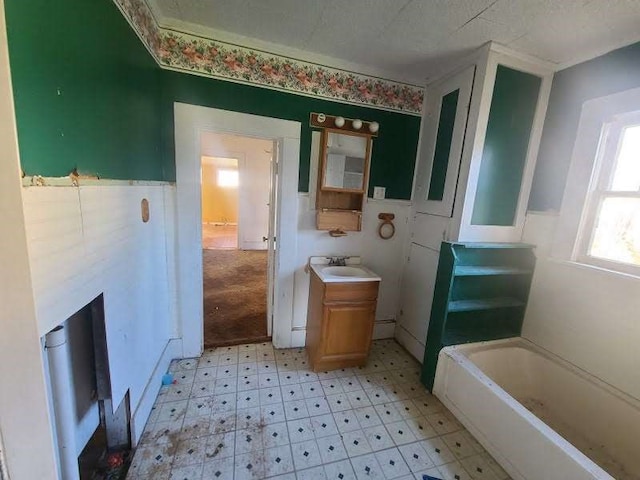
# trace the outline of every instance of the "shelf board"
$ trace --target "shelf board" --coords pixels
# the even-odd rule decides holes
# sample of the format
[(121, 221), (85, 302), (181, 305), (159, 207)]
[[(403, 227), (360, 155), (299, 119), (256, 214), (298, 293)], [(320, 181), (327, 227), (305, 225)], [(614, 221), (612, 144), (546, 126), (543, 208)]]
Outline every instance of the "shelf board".
[(495, 250), (504, 249), (531, 249), (536, 247), (532, 244), (520, 243), (498, 243), (476, 242), (451, 242), (452, 246), (455, 247), (460, 246), (469, 249), (497, 249)]
[(533, 273), (531, 269), (508, 266), (456, 266), (454, 270), (454, 276), (476, 276), (499, 275), (524, 275)]
[(467, 332), (459, 332), (451, 331), (442, 337), (442, 346), (457, 345), (482, 341), (486, 341), (517, 337), (519, 336), (519, 331), (509, 332), (504, 332), (500, 333), (492, 332), (489, 333), (485, 332), (478, 333), (474, 335)]
[(498, 297), (494, 298), (461, 300), (448, 302), (448, 312), (461, 312), (479, 310), (483, 310), (503, 308), (518, 307), (524, 306), (525, 302), (513, 297)]

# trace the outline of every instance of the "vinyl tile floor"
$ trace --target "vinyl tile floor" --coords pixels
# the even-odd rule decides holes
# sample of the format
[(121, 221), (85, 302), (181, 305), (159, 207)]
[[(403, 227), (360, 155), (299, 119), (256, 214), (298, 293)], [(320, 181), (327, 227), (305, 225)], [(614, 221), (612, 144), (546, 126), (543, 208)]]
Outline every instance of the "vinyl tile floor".
[(503, 480), (509, 477), (454, 416), (419, 383), (420, 365), (400, 346), (392, 340), (374, 341), (368, 363), (365, 367), (317, 373), (311, 372), (305, 349), (275, 350), (270, 342), (209, 349), (199, 358), (174, 361), (170, 367), (177, 383), (162, 387), (134, 456), (127, 480), (234, 480), (273, 478), (290, 480), (325, 479), (423, 479), (423, 475), (445, 480)]

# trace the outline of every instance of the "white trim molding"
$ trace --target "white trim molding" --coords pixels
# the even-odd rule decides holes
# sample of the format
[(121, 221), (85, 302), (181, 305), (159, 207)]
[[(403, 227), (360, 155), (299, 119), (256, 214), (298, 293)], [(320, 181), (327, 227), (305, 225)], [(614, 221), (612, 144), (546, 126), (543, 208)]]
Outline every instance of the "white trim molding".
[[(579, 121), (576, 138), (573, 149), (569, 173), (551, 252), (553, 258), (567, 261), (587, 263), (613, 270), (625, 271), (625, 268), (618, 268), (611, 262), (599, 265), (595, 262), (582, 262), (585, 258), (581, 258), (582, 230), (587, 222), (589, 213), (587, 206), (590, 193), (598, 180), (598, 154), (604, 125), (615, 116), (640, 110), (640, 88), (637, 88), (590, 100), (584, 103)], [(636, 274), (635, 266), (630, 273)]]
[(176, 174), (177, 196), (176, 200), (177, 222), (177, 286), (179, 335), (183, 338), (183, 357), (198, 357), (203, 349), (203, 299), (201, 236), (200, 137), (203, 132), (222, 133), (275, 140), (279, 145), (279, 178), (277, 184), (277, 214), (278, 222), (275, 236), (278, 240), (275, 262), (273, 320), (273, 344), (278, 348), (289, 348), (292, 342), (294, 275), (296, 269), (297, 231), (296, 219), (298, 214), (296, 202), (299, 167), (299, 156), (301, 123), (180, 103), (175, 103)]

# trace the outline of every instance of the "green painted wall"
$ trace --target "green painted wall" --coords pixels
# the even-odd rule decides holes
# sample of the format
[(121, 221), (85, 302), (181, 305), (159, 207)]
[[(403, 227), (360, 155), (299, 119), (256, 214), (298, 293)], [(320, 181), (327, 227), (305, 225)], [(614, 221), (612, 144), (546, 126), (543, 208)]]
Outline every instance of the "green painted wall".
[(162, 180), (167, 178), (162, 169), (160, 143), (160, 70), (115, 5), (111, 0), (4, 0), (22, 168), (27, 175), (66, 176), (76, 167), (80, 173), (115, 179), (135, 179)]
[[(299, 191), (308, 191), (311, 132), (309, 125), (309, 113), (320, 112), (347, 117), (380, 122), (379, 136), (374, 139), (370, 179), (370, 192), (373, 185), (386, 186), (386, 197), (397, 199), (410, 199), (420, 122), (419, 117), (354, 106), (260, 88), (170, 71), (163, 71), (163, 111), (164, 167), (167, 172), (174, 167), (173, 102), (180, 102), (302, 122)], [(172, 177), (176, 174), (172, 171), (167, 176)]]
[(508, 226), (513, 225), (520, 193), (530, 136), (541, 84), (541, 77), (498, 65), (488, 121), (471, 223), (475, 225), (491, 225)]
[(175, 181), (173, 102), (177, 101), (302, 122), (300, 174), (299, 190), (308, 192), (309, 160), (311, 130), (308, 126), (309, 112), (316, 111), (377, 121), (381, 124), (380, 136), (374, 141), (370, 185), (386, 186), (388, 198), (410, 199), (420, 122), (418, 117), (343, 104), (180, 73), (161, 70), (111, 0), (6, 0), (5, 5), (22, 167), (26, 175), (66, 176), (76, 167), (81, 174), (98, 174), (101, 178)]
[(577, 130), (582, 104), (587, 100), (634, 88), (640, 87), (640, 43), (636, 43), (561, 71), (555, 74), (550, 96), (529, 204), (529, 209), (538, 211), (558, 210), (561, 204)]

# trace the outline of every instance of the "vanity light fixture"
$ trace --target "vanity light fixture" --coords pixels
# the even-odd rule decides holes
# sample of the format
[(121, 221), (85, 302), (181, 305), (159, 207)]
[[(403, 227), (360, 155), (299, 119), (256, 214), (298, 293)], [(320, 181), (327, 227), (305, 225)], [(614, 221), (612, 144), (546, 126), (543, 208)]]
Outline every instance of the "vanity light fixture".
[(359, 118), (353, 119), (342, 116), (337, 116), (329, 114), (310, 112), (309, 126), (326, 130), (338, 130), (364, 136), (375, 138), (378, 134), (380, 126), (378, 122), (367, 121)]

